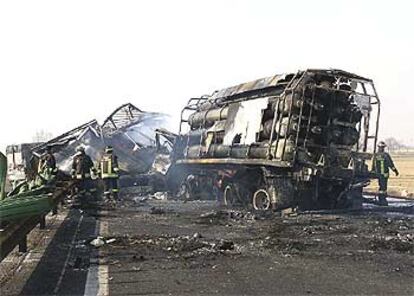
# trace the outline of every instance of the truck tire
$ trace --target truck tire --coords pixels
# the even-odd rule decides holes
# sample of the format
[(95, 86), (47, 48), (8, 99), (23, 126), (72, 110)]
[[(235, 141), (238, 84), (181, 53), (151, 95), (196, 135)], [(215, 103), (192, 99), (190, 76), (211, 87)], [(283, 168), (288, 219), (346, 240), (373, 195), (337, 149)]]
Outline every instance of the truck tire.
[(271, 209), (272, 205), (272, 199), (270, 194), (264, 189), (260, 189), (256, 191), (253, 196), (253, 207), (255, 210), (262, 211), (266, 211)]
[(362, 209), (363, 198), (362, 193), (362, 188), (357, 188), (359, 189), (353, 189), (346, 192), (340, 196), (341, 198), (337, 200), (335, 207), (341, 209)]
[(230, 208), (234, 206), (238, 199), (237, 197), (237, 193), (234, 187), (235, 186), (228, 184), (225, 188), (223, 196), (225, 206), (230, 207)]

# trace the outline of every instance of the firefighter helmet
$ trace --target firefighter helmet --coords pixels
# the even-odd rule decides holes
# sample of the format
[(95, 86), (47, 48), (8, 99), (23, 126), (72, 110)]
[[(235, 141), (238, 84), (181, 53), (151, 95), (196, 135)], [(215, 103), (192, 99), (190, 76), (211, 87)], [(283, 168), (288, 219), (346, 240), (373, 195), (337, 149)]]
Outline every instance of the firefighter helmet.
[(380, 141), (377, 146), (380, 148), (385, 148), (387, 146), (385, 142), (384, 141)]
[(85, 151), (85, 148), (82, 146), (80, 146), (76, 148), (76, 151), (82, 153), (86, 152)]
[(106, 146), (105, 148), (105, 152), (108, 153), (113, 152), (113, 147), (111, 146)]

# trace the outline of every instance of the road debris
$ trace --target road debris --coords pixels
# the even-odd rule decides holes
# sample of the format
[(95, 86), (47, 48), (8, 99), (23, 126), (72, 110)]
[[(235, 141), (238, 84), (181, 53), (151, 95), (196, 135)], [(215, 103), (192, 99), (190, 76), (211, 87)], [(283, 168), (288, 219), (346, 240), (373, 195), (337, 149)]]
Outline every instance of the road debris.
[(261, 214), (259, 216), (248, 211), (236, 210), (226, 210), (222, 209), (224, 210), (215, 210), (201, 214), (196, 222), (201, 223), (223, 223), (228, 220), (239, 221), (237, 220), (242, 220), (250, 222), (252, 222), (259, 219), (265, 215)]
[(114, 238), (107, 239), (101, 236), (98, 236), (98, 237), (92, 240), (91, 240), (89, 244), (93, 246), (98, 248), (103, 246), (109, 244), (116, 242), (116, 239)]

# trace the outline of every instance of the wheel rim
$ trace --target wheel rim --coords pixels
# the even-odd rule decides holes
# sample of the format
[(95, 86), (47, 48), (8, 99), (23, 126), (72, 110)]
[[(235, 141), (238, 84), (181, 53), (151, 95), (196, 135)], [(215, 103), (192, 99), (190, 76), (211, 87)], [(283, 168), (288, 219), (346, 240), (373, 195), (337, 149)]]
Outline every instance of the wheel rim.
[(231, 187), (233, 186), (227, 185), (224, 191), (224, 202), (226, 206), (232, 206), (234, 204), (235, 198), (234, 193), (235, 195), (234, 189)]
[(264, 211), (269, 210), (271, 206), (271, 200), (270, 196), (266, 190), (262, 189), (260, 189), (254, 193), (253, 200), (253, 206), (255, 210), (259, 210)]

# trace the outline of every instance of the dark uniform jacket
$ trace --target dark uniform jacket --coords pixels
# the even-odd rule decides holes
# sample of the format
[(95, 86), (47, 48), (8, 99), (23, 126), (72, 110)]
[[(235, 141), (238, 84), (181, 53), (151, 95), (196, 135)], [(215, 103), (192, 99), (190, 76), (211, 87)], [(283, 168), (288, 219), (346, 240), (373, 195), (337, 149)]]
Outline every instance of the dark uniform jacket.
[(52, 153), (48, 153), (42, 157), (41, 160), (42, 166), (49, 168), (53, 170), (56, 169), (56, 161), (54, 155)]
[(372, 170), (378, 174), (386, 178), (390, 177), (389, 176), (389, 169), (395, 170), (395, 166), (390, 155), (386, 152), (379, 152), (374, 155), (373, 162)]
[(81, 155), (76, 155), (73, 160), (72, 169), (72, 176), (76, 177), (76, 179), (84, 179), (91, 178), (91, 176), (90, 172), (95, 170), (93, 162), (89, 156), (85, 154), (79, 154)]

